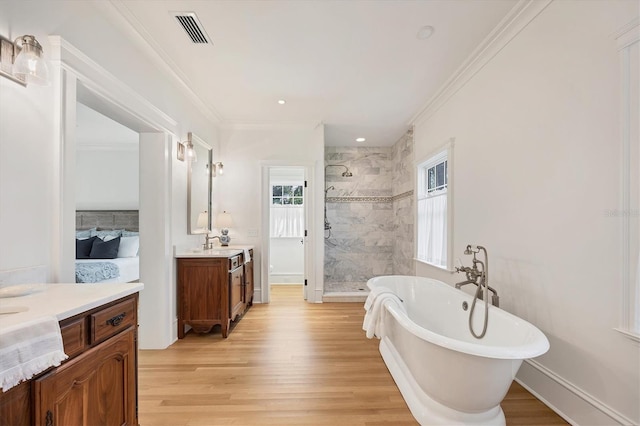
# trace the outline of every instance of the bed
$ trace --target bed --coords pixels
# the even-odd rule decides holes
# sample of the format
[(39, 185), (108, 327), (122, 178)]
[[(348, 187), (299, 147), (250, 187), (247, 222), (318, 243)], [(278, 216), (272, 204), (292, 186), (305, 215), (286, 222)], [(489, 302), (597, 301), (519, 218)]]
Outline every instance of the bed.
[(139, 215), (137, 210), (77, 210), (76, 215), (76, 282), (83, 283), (135, 282), (139, 280)]

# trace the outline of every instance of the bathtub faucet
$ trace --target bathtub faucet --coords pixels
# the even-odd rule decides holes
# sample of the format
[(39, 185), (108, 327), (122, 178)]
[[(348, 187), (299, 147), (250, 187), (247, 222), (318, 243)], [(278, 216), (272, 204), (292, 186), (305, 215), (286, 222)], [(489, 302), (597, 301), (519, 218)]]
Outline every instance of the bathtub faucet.
[[(455, 288), (459, 289), (465, 285), (472, 284), (482, 289), (492, 293), (491, 302), (494, 306), (499, 307), (499, 298), (496, 290), (488, 285), (488, 256), (485, 248), (481, 246), (477, 246), (467, 245), (464, 254), (473, 256), (472, 262), (474, 267), (465, 267), (459, 260), (459, 266), (455, 268), (457, 272), (465, 272), (467, 280), (455, 284)], [(478, 260), (475, 255), (483, 251), (485, 262)], [(479, 297), (482, 301), (484, 298), (484, 291), (480, 291)], [(477, 268), (480, 264), (481, 269)]]
[[(493, 305), (497, 307), (499, 302), (497, 291), (488, 285), (488, 257), (487, 250), (481, 246), (477, 246), (467, 245), (464, 254), (473, 256), (472, 263), (473, 267), (466, 267), (460, 263), (460, 267), (456, 267), (456, 272), (465, 272), (467, 280), (454, 285), (458, 289), (467, 284), (473, 284), (477, 286), (469, 314), (469, 330), (474, 337), (480, 339), (484, 337), (487, 330), (489, 310), (489, 292), (493, 293), (491, 300)], [(481, 333), (476, 333), (473, 327), (473, 314), (478, 299), (484, 300), (484, 315), (483, 328)], [(482, 251), (484, 258), (484, 262), (477, 259), (476, 255)]]

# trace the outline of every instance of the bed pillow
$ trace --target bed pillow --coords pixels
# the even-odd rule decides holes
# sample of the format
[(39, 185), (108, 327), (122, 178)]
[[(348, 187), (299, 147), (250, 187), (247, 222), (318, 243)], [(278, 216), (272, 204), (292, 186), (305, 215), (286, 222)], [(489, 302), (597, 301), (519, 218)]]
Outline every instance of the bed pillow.
[(106, 237), (120, 237), (122, 234), (122, 230), (93, 230), (91, 236), (96, 236), (101, 239), (106, 240)]
[(78, 239), (82, 240), (90, 238), (92, 236), (92, 232), (95, 232), (96, 230), (95, 226), (94, 228), (89, 229), (85, 230), (77, 230), (76, 233), (76, 239)]
[(94, 241), (98, 237), (92, 237), (84, 239), (76, 239), (76, 259), (88, 259), (92, 250), (92, 246)]
[(93, 259), (113, 259), (117, 257), (119, 247), (120, 243), (120, 237), (117, 237), (109, 241), (104, 241), (97, 237), (93, 242), (90, 255), (89, 257)]
[(122, 236), (125, 237), (139, 236), (139, 232), (135, 231), (131, 231), (123, 230), (122, 232)]
[(126, 237), (122, 236), (120, 240), (119, 250), (118, 250), (117, 258), (126, 258), (137, 257), (138, 253), (139, 245), (139, 236), (134, 236)]

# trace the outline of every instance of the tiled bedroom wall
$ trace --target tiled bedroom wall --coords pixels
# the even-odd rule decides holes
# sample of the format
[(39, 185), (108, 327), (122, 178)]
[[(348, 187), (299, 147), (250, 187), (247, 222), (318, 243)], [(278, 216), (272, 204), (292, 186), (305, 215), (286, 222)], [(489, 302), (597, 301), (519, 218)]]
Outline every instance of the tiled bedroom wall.
[(374, 276), (393, 274), (413, 274), (413, 139), (411, 134), (406, 134), (391, 147), (325, 147), (325, 165), (343, 164), (353, 173), (352, 177), (341, 177), (345, 169), (341, 167), (328, 167), (325, 172), (325, 188), (334, 187), (328, 191), (326, 200), (327, 218), (331, 226), (331, 232), (325, 231), (325, 247), (325, 263), (324, 268), (325, 292), (349, 292), (366, 290), (366, 281)]

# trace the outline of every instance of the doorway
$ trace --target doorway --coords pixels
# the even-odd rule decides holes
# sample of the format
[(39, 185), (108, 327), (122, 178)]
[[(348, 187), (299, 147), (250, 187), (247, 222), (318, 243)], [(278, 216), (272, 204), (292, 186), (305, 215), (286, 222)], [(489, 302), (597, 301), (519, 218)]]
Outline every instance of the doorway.
[(306, 239), (308, 223), (308, 203), (306, 187), (306, 168), (302, 166), (270, 166), (265, 168), (265, 212), (267, 216), (264, 239), (267, 244), (267, 249), (265, 254), (266, 284), (264, 302), (268, 302), (271, 288), (287, 286), (289, 292), (298, 293), (303, 299), (307, 300), (306, 259)]

